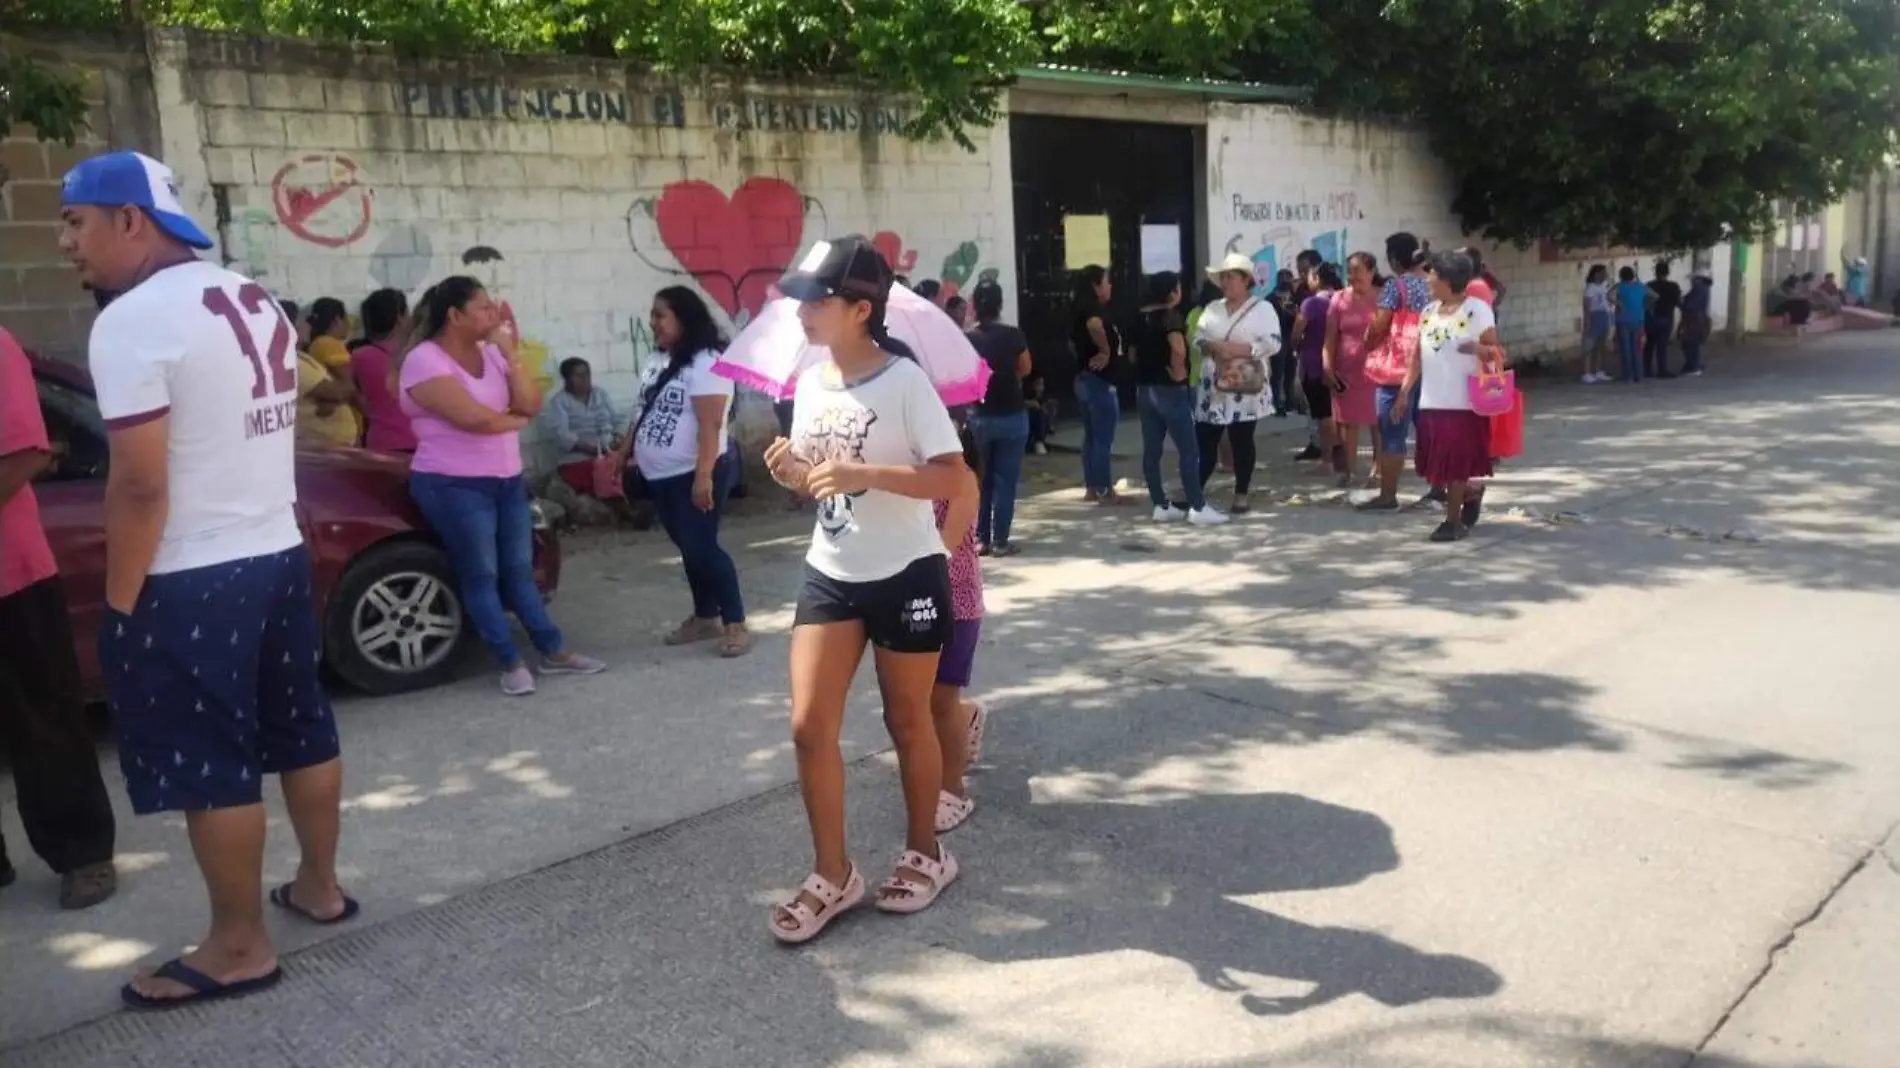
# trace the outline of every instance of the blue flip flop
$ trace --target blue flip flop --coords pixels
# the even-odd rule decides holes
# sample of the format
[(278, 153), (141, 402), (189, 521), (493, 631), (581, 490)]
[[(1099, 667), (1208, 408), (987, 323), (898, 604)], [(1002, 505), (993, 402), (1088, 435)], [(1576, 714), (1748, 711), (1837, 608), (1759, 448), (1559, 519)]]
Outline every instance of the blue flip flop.
[(275, 968), (269, 973), (252, 979), (222, 983), (174, 958), (163, 965), (154, 972), (155, 977), (172, 980), (190, 988), (194, 992), (178, 997), (151, 997), (140, 992), (130, 982), (121, 988), (122, 999), (128, 1008), (143, 1011), (162, 1011), (205, 1002), (232, 999), (260, 992), (276, 985), (284, 977), (281, 968)]
[(339, 924), (351, 919), (359, 913), (360, 907), (356, 900), (345, 895), (343, 910), (335, 916), (326, 918), (319, 917), (295, 903), (291, 896), (292, 884), (287, 883), (272, 890), (269, 895), (269, 899), (272, 904), (292, 913), (309, 922), (325, 926)]

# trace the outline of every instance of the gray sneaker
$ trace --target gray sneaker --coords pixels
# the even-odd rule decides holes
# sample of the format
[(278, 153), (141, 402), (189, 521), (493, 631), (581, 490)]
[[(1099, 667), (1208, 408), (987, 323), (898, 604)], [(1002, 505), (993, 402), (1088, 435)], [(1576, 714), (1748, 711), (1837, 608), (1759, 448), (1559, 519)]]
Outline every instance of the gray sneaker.
[(561, 659), (543, 658), (540, 672), (545, 675), (592, 675), (605, 671), (607, 666), (603, 661), (578, 653), (563, 653)]
[(533, 674), (525, 664), (519, 664), (514, 667), (501, 673), (500, 687), (503, 693), (508, 696), (524, 696), (533, 694), (537, 690)]

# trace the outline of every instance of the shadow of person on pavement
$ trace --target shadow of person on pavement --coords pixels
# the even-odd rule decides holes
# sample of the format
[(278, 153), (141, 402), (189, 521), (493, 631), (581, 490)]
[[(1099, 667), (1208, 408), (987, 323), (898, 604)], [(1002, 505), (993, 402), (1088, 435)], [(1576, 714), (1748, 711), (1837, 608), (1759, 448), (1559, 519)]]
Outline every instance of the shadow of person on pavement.
[[(1256, 1015), (1290, 1015), (1358, 994), (1393, 1008), (1431, 1000), (1486, 997), (1502, 988), (1502, 977), (1482, 963), (1458, 956), (1426, 952), (1369, 930), (1303, 923), (1236, 899), (1261, 894), (1337, 889), (1395, 870), (1401, 862), (1388, 825), (1374, 814), (1288, 793), (1066, 799), (1033, 804), (1027, 778), (986, 784), (989, 822), (968, 832), (988, 864), (1006, 864), (958, 892), (967, 895), (965, 907), (925, 919), (940, 929), (927, 938), (990, 962), (1018, 962), (1136, 950), (1183, 962), (1207, 988), (1237, 996), (1240, 1007)], [(1279, 994), (1287, 984), (1305, 984), (1303, 994)]]

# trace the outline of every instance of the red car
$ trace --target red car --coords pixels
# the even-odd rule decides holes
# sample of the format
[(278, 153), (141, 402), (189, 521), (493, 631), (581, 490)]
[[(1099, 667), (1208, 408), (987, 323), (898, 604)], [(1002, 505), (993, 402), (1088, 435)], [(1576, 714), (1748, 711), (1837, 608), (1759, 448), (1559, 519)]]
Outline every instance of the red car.
[[(394, 693), (436, 685), (456, 673), (457, 652), (473, 630), (463, 611), (448, 558), (408, 495), (406, 459), (362, 450), (302, 448), (297, 458), (298, 519), (311, 553), (328, 667), (347, 684), (374, 694)], [(34, 483), (43, 523), (57, 558), (70, 607), (79, 661), (89, 697), (103, 696), (95, 641), (103, 610), (105, 563), (103, 496), (108, 455), (104, 428), (86, 371), (68, 364), (32, 357), (35, 383), (53, 451), (53, 462)], [(535, 578), (545, 596), (557, 587), (561, 562), (559, 540), (536, 508)]]

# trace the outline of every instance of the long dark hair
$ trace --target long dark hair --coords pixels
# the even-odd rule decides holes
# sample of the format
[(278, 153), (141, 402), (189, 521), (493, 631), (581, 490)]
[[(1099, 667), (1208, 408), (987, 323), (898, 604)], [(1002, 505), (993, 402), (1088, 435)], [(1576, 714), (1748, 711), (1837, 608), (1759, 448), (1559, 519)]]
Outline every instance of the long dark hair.
[(642, 394), (642, 409), (650, 408), (657, 396), (705, 350), (724, 350), (728, 342), (713, 320), (707, 306), (701, 297), (691, 289), (683, 286), (661, 288), (655, 295), (656, 300), (664, 303), (679, 323), (680, 335), (667, 352), (668, 364)]
[(1004, 301), (1004, 295), (1000, 284), (991, 280), (980, 281), (973, 291), (971, 301), (979, 323), (993, 322), (1000, 319)]
[(323, 297), (313, 301), (308, 314), (308, 320), (314, 337), (328, 334), (331, 328), (340, 321), (347, 321), (348, 315), (346, 307), (341, 300), (333, 297)]
[(418, 299), (408, 335), (396, 356), (393, 367), (398, 371), (407, 354), (423, 342), (437, 339), (444, 329), (451, 311), (465, 308), (470, 301), (486, 288), (472, 276), (459, 275), (446, 278), (430, 288)]
[(400, 291), (390, 287), (373, 291), (360, 303), (359, 314), (365, 336), (369, 341), (380, 341), (394, 332), (408, 308), (407, 297)]
[(1181, 284), (1180, 276), (1174, 271), (1161, 271), (1148, 276), (1143, 299), (1144, 306), (1167, 305), (1170, 297)]
[(1347, 259), (1348, 266), (1356, 261), (1366, 268), (1372, 276), (1371, 284), (1375, 289), (1383, 286), (1386, 280), (1379, 272), (1379, 261), (1373, 253), (1365, 251), (1359, 251), (1351, 254)]
[(1103, 266), (1092, 264), (1081, 269), (1076, 273), (1072, 295), (1073, 306), (1076, 318), (1082, 321), (1094, 317), (1105, 317), (1105, 310), (1095, 289), (1107, 276), (1107, 270)]
[(1411, 232), (1401, 231), (1390, 234), (1385, 243), (1387, 262), (1395, 274), (1404, 275), (1421, 265), (1420, 255), (1427, 247)]

